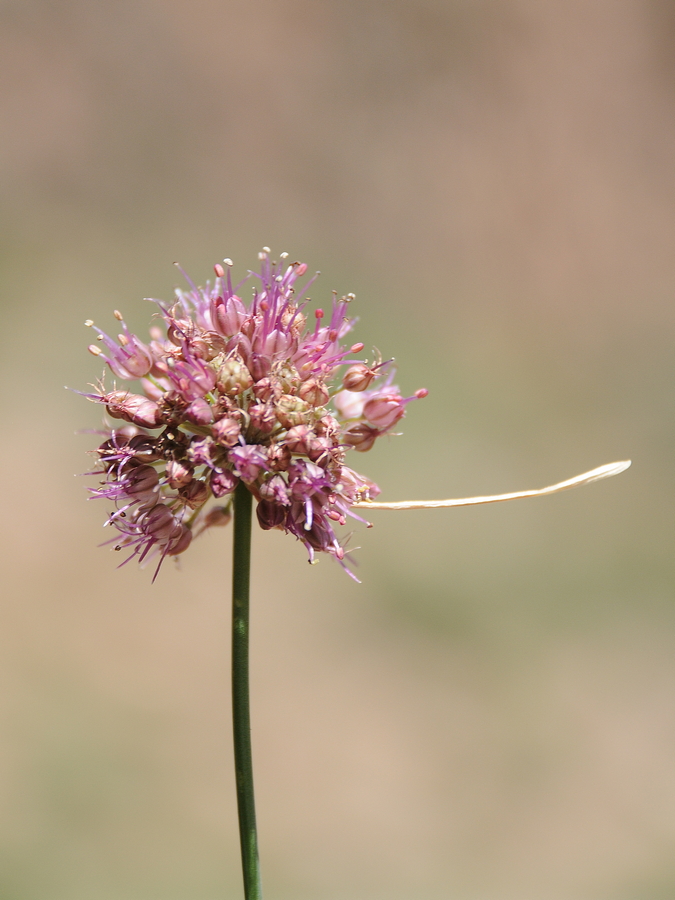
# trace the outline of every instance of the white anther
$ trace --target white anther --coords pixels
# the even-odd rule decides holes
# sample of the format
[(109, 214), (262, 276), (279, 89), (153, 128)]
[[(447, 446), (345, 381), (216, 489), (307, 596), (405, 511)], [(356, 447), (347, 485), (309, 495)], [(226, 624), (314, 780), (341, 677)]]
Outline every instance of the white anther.
[(279, 255), (281, 259), (285, 259), (289, 256), (288, 252), (283, 252)]
[(223, 261), (226, 266), (231, 267), (233, 266), (233, 261), (229, 258), (225, 258)]
[(84, 323), (86, 327), (91, 327), (94, 325), (94, 321), (91, 319), (87, 319)]
[(268, 247), (265, 246), (262, 248), (263, 252), (268, 254), (271, 253), (271, 249)]
[(119, 310), (114, 310), (114, 317), (118, 319), (119, 321), (123, 321), (123, 316)]
[(275, 277), (275, 282), (279, 283), (283, 281), (283, 277), (280, 275), (279, 275)]
[(97, 341), (103, 341), (103, 339), (104, 339), (102, 334), (98, 334), (96, 338)]

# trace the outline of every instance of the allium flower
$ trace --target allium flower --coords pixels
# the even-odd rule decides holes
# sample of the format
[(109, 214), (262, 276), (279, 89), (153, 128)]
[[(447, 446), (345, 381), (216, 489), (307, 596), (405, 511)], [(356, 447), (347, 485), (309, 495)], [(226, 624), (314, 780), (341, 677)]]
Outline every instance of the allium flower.
[(334, 530), (350, 516), (365, 522), (352, 508), (379, 495), (379, 487), (344, 464), (349, 451), (369, 451), (377, 438), (390, 432), (405, 414), (407, 403), (427, 395), (425, 388), (404, 399), (394, 383), (391, 361), (359, 359), (364, 344), (343, 344), (354, 323), (347, 314), (353, 295), (333, 299), (330, 311), (315, 309), (311, 316), (306, 292), (313, 278), (300, 290), (297, 283), (308, 271), (303, 262), (272, 261), (268, 247), (259, 254), (260, 272), (248, 274), (255, 280), (251, 302), (246, 305), (231, 284), (231, 260), (215, 267), (215, 283), (177, 292), (171, 307), (156, 300), (166, 330), (153, 326), (147, 344), (131, 333), (118, 311), (114, 312), (123, 329), (116, 341), (89, 322), (99, 336), (90, 351), (103, 359), (117, 379), (138, 382), (132, 389), (106, 389), (102, 380), (88, 399), (104, 404), (110, 417), (126, 423), (110, 430), (97, 452), (102, 483), (90, 493), (116, 505), (107, 522), (121, 534), (109, 541), (141, 562), (159, 554), (157, 572), (164, 558), (185, 552), (195, 534), (229, 521), (228, 497), (242, 481), (258, 501), (257, 516), (262, 529), (278, 528), (294, 535), (305, 545), (311, 563), (318, 551), (333, 555), (354, 578), (346, 563), (344, 546)]

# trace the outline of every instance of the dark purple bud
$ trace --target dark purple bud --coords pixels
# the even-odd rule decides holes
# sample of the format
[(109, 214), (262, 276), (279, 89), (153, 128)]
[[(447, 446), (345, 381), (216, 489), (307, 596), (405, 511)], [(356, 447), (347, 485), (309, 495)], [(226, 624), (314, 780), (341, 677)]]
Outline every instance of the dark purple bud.
[(271, 501), (265, 500), (261, 500), (258, 504), (256, 511), (258, 520), (261, 528), (265, 530), (269, 530), (284, 525), (286, 518), (286, 511), (284, 507)]
[(158, 446), (158, 440), (150, 435), (138, 434), (130, 438), (128, 446), (131, 452), (133, 452), (135, 458), (147, 462), (152, 462), (161, 458), (161, 453)]
[(208, 498), (209, 494), (209, 490), (206, 482), (200, 479), (194, 479), (186, 486), (180, 489), (179, 493), (181, 497), (191, 509), (195, 509), (202, 505)]
[(176, 519), (170, 509), (165, 504), (157, 503), (150, 511), (145, 514), (140, 522), (143, 531), (150, 537), (161, 544), (165, 544), (175, 536), (178, 529), (182, 525)]
[(371, 426), (364, 422), (360, 422), (351, 426), (344, 432), (342, 437), (343, 443), (351, 447), (360, 452), (365, 452), (371, 449), (375, 441), (380, 434), (379, 430)]
[(179, 536), (172, 538), (171, 545), (167, 552), (167, 556), (176, 556), (184, 552), (190, 545), (192, 538), (192, 533), (191, 529), (184, 525), (180, 525), (181, 530)]
[(187, 404), (186, 400), (176, 391), (172, 390), (164, 394), (159, 405), (162, 421), (170, 425), (178, 425), (182, 423), (184, 419), (184, 415)]
[(141, 465), (130, 469), (124, 478), (122, 484), (125, 494), (130, 498), (141, 503), (146, 506), (155, 504), (159, 498), (159, 477), (157, 471), (150, 465)]

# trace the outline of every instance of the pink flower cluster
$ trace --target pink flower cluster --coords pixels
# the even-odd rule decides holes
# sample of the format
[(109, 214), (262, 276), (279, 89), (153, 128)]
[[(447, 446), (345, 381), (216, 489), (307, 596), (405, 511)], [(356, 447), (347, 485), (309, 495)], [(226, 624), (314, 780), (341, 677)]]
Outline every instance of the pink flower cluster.
[(169, 307), (157, 302), (166, 328), (152, 326), (148, 343), (131, 333), (118, 312), (114, 312), (122, 329), (116, 341), (89, 322), (99, 336), (90, 351), (103, 359), (118, 379), (141, 381), (137, 392), (101, 384), (87, 398), (105, 405), (109, 416), (127, 423), (110, 431), (99, 449), (97, 474), (106, 476), (99, 487), (90, 490), (94, 497), (110, 499), (116, 506), (108, 521), (122, 534), (110, 542), (142, 561), (154, 555), (161, 561), (186, 551), (194, 534), (229, 521), (231, 494), (242, 481), (257, 499), (257, 518), (262, 529), (278, 528), (294, 535), (306, 546), (311, 563), (317, 551), (332, 554), (354, 578), (344, 562), (345, 552), (333, 529), (350, 515), (363, 521), (350, 506), (380, 494), (376, 485), (344, 464), (348, 450), (368, 451), (378, 437), (390, 431), (404, 415), (408, 402), (427, 395), (425, 388), (404, 399), (394, 384), (391, 362), (359, 360), (364, 344), (341, 345), (353, 324), (346, 314), (353, 295), (333, 300), (331, 312), (316, 309), (310, 321), (306, 293), (313, 278), (298, 293), (296, 283), (308, 271), (304, 263), (271, 260), (268, 247), (259, 254), (261, 272), (248, 274), (257, 280), (249, 306), (244, 303), (231, 283), (231, 260), (215, 267), (215, 283), (176, 292), (176, 301)]

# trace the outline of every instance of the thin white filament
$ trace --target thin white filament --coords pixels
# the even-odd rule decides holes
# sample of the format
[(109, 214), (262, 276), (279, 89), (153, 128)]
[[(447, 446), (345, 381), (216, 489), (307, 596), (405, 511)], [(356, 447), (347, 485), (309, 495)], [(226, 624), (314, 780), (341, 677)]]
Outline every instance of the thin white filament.
[(459, 507), (499, 502), (530, 497), (544, 496), (556, 493), (578, 486), (583, 485), (616, 475), (624, 471), (631, 465), (631, 461), (627, 460), (603, 465), (590, 471), (550, 486), (541, 489), (494, 495), (455, 499), (387, 502), (363, 501), (353, 504), (353, 508), (370, 509), (421, 509)]

